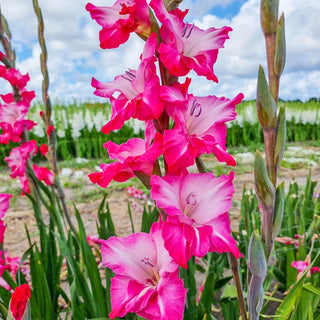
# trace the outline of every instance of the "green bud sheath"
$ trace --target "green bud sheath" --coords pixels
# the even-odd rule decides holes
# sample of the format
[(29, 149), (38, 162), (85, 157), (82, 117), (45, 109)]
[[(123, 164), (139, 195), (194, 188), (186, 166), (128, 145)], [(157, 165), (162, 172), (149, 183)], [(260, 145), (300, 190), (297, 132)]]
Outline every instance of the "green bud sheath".
[(278, 234), (281, 228), (281, 226), (283, 215), (284, 209), (285, 199), (284, 180), (282, 183), (278, 185), (276, 192), (275, 208), (274, 213), (274, 222), (272, 232), (272, 239), (274, 239)]
[(257, 87), (257, 96), (256, 103), (258, 116), (260, 124), (263, 129), (271, 129), (276, 128), (277, 122), (277, 117), (276, 115), (277, 107), (276, 103), (271, 94), (270, 91), (263, 67), (260, 65), (259, 67)]
[(283, 12), (278, 23), (277, 30), (276, 45), (276, 49), (274, 61), (274, 66), (275, 74), (279, 77), (282, 73), (285, 65), (286, 55), (286, 50), (285, 31), (284, 14)]
[(278, 168), (282, 160), (285, 149), (286, 137), (286, 124), (285, 111), (285, 107), (282, 105), (280, 108), (278, 119), (278, 125), (276, 135), (276, 141), (274, 159), (274, 163), (277, 168)]
[(251, 272), (253, 276), (257, 276), (263, 278), (264, 278), (267, 272), (267, 265), (265, 256), (264, 249), (260, 235), (257, 231), (254, 231), (251, 236), (249, 244), (249, 267)]
[(263, 286), (264, 278), (254, 276), (251, 278), (250, 285), (247, 299), (248, 303), (249, 319), (252, 320), (259, 320), (259, 315), (263, 305), (264, 297), (264, 291)]
[(279, 0), (261, 0), (260, 5), (260, 14), (261, 26), (263, 31), (265, 35), (269, 34), (273, 34), (277, 32), (278, 14), (278, 12)]
[(260, 203), (264, 209), (272, 207), (273, 209), (275, 198), (275, 189), (268, 175), (265, 163), (260, 152), (257, 151), (256, 153), (254, 169), (254, 179), (255, 189), (256, 195)]

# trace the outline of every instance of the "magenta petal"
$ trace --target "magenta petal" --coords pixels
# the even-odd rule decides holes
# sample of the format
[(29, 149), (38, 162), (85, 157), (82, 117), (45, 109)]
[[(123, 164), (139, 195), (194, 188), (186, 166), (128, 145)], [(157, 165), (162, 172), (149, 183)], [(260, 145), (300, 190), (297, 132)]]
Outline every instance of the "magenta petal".
[(238, 259), (240, 256), (240, 252), (237, 246), (236, 241), (232, 238), (231, 233), (229, 219), (227, 212), (226, 214), (221, 215), (212, 221), (211, 225), (213, 230), (213, 234), (212, 234), (210, 251), (221, 253), (226, 252), (230, 252)]
[(184, 224), (175, 224), (164, 221), (162, 234), (165, 242), (165, 247), (168, 251), (171, 257), (182, 267), (187, 269), (188, 267), (187, 261), (191, 258), (191, 254), (188, 249), (188, 245), (187, 240), (184, 233)]
[(4, 215), (8, 209), (9, 207), (9, 200), (12, 196), (13, 195), (9, 194), (0, 193), (0, 219), (4, 217)]
[(163, 151), (164, 157), (168, 165), (169, 172), (176, 172), (191, 165), (193, 165), (195, 157), (197, 156), (197, 152), (192, 146), (188, 138), (188, 134), (186, 133), (186, 129), (182, 123), (177, 122), (174, 128), (170, 130), (166, 130), (163, 136), (164, 140), (164, 144)]
[(297, 261), (293, 261), (291, 265), (291, 267), (297, 268), (298, 272), (303, 272), (309, 265), (310, 264), (306, 261), (299, 260)]
[(101, 164), (100, 166), (103, 171), (94, 173), (88, 175), (89, 179), (94, 183), (96, 183), (103, 188), (106, 188), (112, 180), (118, 181), (119, 182), (123, 182), (129, 179), (135, 175), (126, 163), (113, 162), (115, 163), (107, 164)]
[[(4, 235), (6, 228), (6, 227), (1, 219), (0, 220), (0, 244), (2, 244), (4, 239)], [(0, 266), (0, 278), (1, 276), (1, 264)], [(1, 254), (1, 250), (0, 252)], [(1, 258), (0, 260), (1, 262)]]
[(156, 288), (146, 286), (135, 281), (130, 278), (120, 275), (116, 275), (111, 281), (111, 290), (110, 288), (111, 298), (112, 310), (109, 315), (112, 320), (116, 317), (121, 317), (125, 316), (129, 312), (138, 312), (145, 307), (148, 303), (149, 299), (154, 292)]
[(177, 272), (170, 274), (166, 277), (161, 278), (158, 285), (158, 295), (157, 299), (154, 299), (153, 305), (150, 300), (150, 304), (138, 314), (147, 319), (152, 320), (173, 320), (182, 320), (184, 311), (185, 303), (185, 299), (187, 290), (184, 287), (184, 282), (180, 279), (178, 279)]
[(112, 269), (115, 273), (132, 278), (141, 283), (146, 283), (153, 280), (154, 276), (151, 269), (147, 263), (148, 262), (153, 265), (156, 265), (157, 254), (155, 246), (151, 236), (149, 234), (141, 233), (136, 233), (124, 238), (111, 237), (107, 241), (101, 240), (101, 249), (102, 261), (104, 265)]

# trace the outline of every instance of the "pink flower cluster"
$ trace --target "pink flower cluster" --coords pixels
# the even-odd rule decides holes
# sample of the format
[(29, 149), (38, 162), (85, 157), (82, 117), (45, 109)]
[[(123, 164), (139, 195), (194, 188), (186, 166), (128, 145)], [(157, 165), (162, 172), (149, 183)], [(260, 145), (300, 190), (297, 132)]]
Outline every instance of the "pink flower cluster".
[[(13, 278), (15, 277), (18, 270), (19, 265), (21, 261), (20, 257), (12, 257), (5, 251), (0, 251), (0, 287), (3, 287), (8, 290), (11, 290), (11, 288), (5, 280), (1, 276), (6, 269), (10, 273)], [(3, 244), (5, 229), (6, 231), (6, 226), (4, 225), (3, 218), (9, 207), (9, 201), (12, 195), (8, 194), (0, 193), (0, 244)], [(21, 271), (27, 276), (28, 271), (22, 266)]]
[[(111, 7), (97, 7), (89, 3), (86, 8), (101, 27), (100, 44), (102, 48), (115, 48), (125, 42), (133, 31), (146, 41), (137, 70), (129, 69), (109, 83), (103, 83), (93, 78), (94, 95), (110, 99), (112, 110), (111, 120), (101, 129), (105, 134), (120, 129), (127, 120), (134, 118), (145, 122), (145, 139), (131, 139), (120, 146), (110, 141), (104, 145), (114, 163), (100, 164), (101, 171), (88, 175), (92, 182), (106, 188), (112, 180), (121, 182), (137, 175), (151, 190), (151, 195), (163, 214), (159, 222), (153, 224), (150, 233), (136, 233), (124, 238), (111, 237), (107, 240), (101, 240), (103, 263), (117, 274), (112, 280), (111, 287), (112, 311), (109, 318), (122, 317), (130, 311), (151, 320), (182, 319), (186, 292), (182, 280), (178, 278), (178, 267), (188, 268), (188, 260), (193, 256), (202, 257), (209, 252), (231, 252), (239, 259), (240, 253), (231, 234), (228, 212), (232, 205), (233, 187), (233, 173), (216, 177), (210, 173), (189, 173), (188, 169), (201, 155), (213, 153), (220, 162), (235, 166), (235, 160), (226, 150), (226, 123), (236, 118), (235, 106), (243, 99), (242, 93), (231, 99), (213, 96), (201, 97), (189, 93), (190, 77), (179, 83), (178, 77), (187, 75), (192, 70), (212, 81), (218, 81), (213, 69), (219, 50), (223, 47), (231, 28), (226, 27), (203, 30), (192, 24), (184, 22), (187, 12), (177, 8), (168, 12), (162, 0), (151, 0), (149, 6), (145, 0), (119, 0)], [(164, 157), (165, 176), (160, 174), (159, 157)], [(160, 28), (156, 27), (155, 16), (161, 24)]]
[[(3, 102), (3, 105), (0, 99), (0, 144), (7, 144), (11, 141), (21, 143), (18, 147), (12, 148), (9, 156), (5, 158), (11, 170), (11, 178), (19, 178), (23, 193), (30, 193), (30, 189), (28, 179), (26, 173), (27, 160), (38, 152), (37, 142), (35, 140), (27, 141), (23, 138), (25, 132), (29, 131), (37, 124), (30, 120), (26, 119), (31, 102), (35, 96), (34, 91), (27, 91), (26, 86), (30, 78), (28, 74), (24, 75), (14, 68), (8, 69), (4, 66), (0, 64), (0, 77), (8, 81), (13, 88), (13, 92), (0, 96)], [(35, 164), (33, 168), (35, 174), (38, 179), (43, 181), (48, 185), (52, 185), (54, 178), (53, 173), (48, 169), (44, 167), (39, 168)], [(44, 154), (45, 147), (43, 145), (40, 153)], [(1, 52), (0, 57), (5, 56)]]

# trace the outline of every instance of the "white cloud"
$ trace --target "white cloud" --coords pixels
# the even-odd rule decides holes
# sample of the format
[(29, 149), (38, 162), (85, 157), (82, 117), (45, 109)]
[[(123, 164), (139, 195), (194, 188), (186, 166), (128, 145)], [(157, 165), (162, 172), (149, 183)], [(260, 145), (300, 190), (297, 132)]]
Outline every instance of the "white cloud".
[[(132, 35), (127, 43), (114, 50), (103, 50), (99, 48), (98, 35), (100, 28), (85, 9), (86, 0), (69, 1), (63, 0), (39, 0), (45, 22), (45, 34), (48, 53), (48, 65), (50, 76), (50, 91), (52, 99), (62, 101), (95, 99), (90, 83), (92, 76), (103, 82), (111, 81), (117, 75), (129, 68), (137, 68), (143, 43), (139, 38)], [(215, 67), (215, 72), (219, 79), (219, 84), (211, 83), (202, 77), (193, 77), (191, 88), (195, 94), (202, 95), (214, 94), (232, 97), (242, 91), (248, 100), (255, 97), (257, 72), (259, 64), (266, 65), (264, 38), (259, 24), (259, 0), (249, 0), (243, 4), (238, 14), (231, 19), (222, 19), (207, 13), (217, 5), (232, 5), (233, 0), (184, 0), (183, 8), (191, 8), (186, 20), (194, 20), (200, 28), (231, 26), (233, 30), (225, 44), (225, 48), (221, 49)], [(280, 10), (285, 12), (287, 47), (287, 56), (286, 67), (281, 81), (280, 96), (285, 99), (299, 99), (304, 100), (320, 95), (319, 83), (320, 79), (320, 43), (319, 39), (320, 21), (320, 0), (280, 0)], [(31, 78), (30, 89), (35, 89), (39, 99), (41, 99), (41, 77), (39, 62), (40, 49), (37, 43), (37, 24), (31, 2), (19, 0), (3, 0), (1, 4), (1, 10), (8, 19), (13, 35), (13, 44), (18, 50), (17, 64), (21, 71), (29, 73)], [(113, 0), (92, 0), (95, 5), (112, 5)]]

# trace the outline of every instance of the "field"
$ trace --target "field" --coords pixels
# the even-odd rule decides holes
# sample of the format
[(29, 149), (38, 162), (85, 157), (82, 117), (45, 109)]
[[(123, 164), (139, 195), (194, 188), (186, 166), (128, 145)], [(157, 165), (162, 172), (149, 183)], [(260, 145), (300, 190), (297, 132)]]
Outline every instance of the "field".
[[(107, 200), (110, 204), (110, 210), (115, 220), (117, 234), (122, 235), (131, 233), (131, 225), (128, 216), (128, 201), (132, 206), (132, 212), (136, 229), (138, 231), (143, 207), (146, 203), (150, 203), (149, 193), (138, 180), (134, 179), (122, 184), (114, 183), (106, 190), (92, 184), (87, 177), (88, 174), (96, 171), (100, 163), (109, 161), (107, 153), (103, 147), (103, 143), (110, 139), (118, 143), (125, 142), (129, 137), (142, 137), (142, 127), (139, 121), (129, 121), (125, 127), (117, 132), (107, 136), (100, 132), (101, 128), (107, 121), (110, 114), (110, 106), (97, 103), (84, 103), (79, 105), (75, 104), (67, 106), (55, 104), (54, 121), (58, 137), (58, 155), (60, 159), (60, 171), (62, 182), (67, 194), (68, 204), (72, 212), (74, 202), (86, 222), (86, 228), (89, 235), (93, 235), (96, 231), (95, 219), (99, 205), (104, 195), (108, 195)], [(287, 114), (288, 141), (286, 150), (280, 169), (280, 181), (285, 179), (287, 191), (293, 178), (301, 186), (306, 183), (306, 178), (310, 169), (312, 180), (320, 181), (320, 102), (314, 99), (305, 103), (298, 101), (284, 102)], [(249, 190), (253, 188), (253, 169), (254, 153), (257, 148), (263, 150), (263, 137), (257, 121), (254, 101), (244, 101), (237, 109), (238, 116), (236, 121), (228, 125), (228, 150), (237, 159), (237, 167), (233, 169), (235, 173), (235, 187), (234, 206), (230, 212), (233, 229), (237, 231), (242, 194), (244, 185)], [(6, 248), (11, 255), (20, 255), (26, 250), (28, 245), (25, 235), (24, 224), (31, 226), (36, 230), (32, 209), (26, 198), (20, 197), (13, 203), (6, 217), (8, 228), (6, 236)], [(9, 170), (5, 165), (3, 160), (9, 148), (1, 145), (1, 158), (2, 164), (0, 178), (0, 191), (20, 195), (19, 183), (9, 177)], [(207, 167), (217, 175), (232, 170), (217, 162), (214, 157), (206, 155), (203, 159)], [(141, 199), (132, 197), (126, 192), (126, 188), (134, 186), (144, 191), (146, 196)], [(30, 135), (30, 138), (36, 138), (45, 144), (46, 140), (43, 128), (39, 124)], [(30, 118), (41, 124), (39, 113), (41, 105), (34, 105), (30, 113)], [(20, 246), (16, 246), (17, 235), (24, 240)]]
[[(143, 122), (133, 119), (126, 122), (125, 126), (117, 132), (112, 132), (107, 136), (101, 132), (102, 125), (106, 124), (111, 115), (111, 107), (109, 104), (95, 103), (84, 103), (78, 104), (75, 102), (71, 105), (64, 105), (57, 103), (53, 107), (53, 122), (57, 132), (58, 140), (57, 152), (59, 160), (71, 160), (77, 157), (89, 159), (95, 158), (98, 162), (102, 160), (107, 161), (108, 156), (102, 145), (109, 139), (119, 144), (124, 142), (131, 137), (143, 137)], [(320, 145), (320, 100), (311, 98), (308, 102), (294, 101), (283, 102), (286, 108), (287, 130), (287, 142), (298, 142), (305, 141), (314, 145)], [(255, 107), (255, 101), (245, 101), (238, 105), (236, 110), (238, 115), (236, 120), (228, 124), (227, 147), (237, 147), (241, 150), (255, 151), (257, 149), (261, 149), (263, 145), (263, 136), (262, 131), (258, 123)], [(46, 143), (46, 136), (44, 131), (39, 113), (43, 108), (40, 104), (36, 104), (30, 109), (29, 118), (39, 124), (30, 133), (30, 139), (35, 139), (40, 143)], [(0, 149), (0, 165), (5, 164), (3, 160), (5, 156), (7, 156), (13, 145), (2, 145)]]

